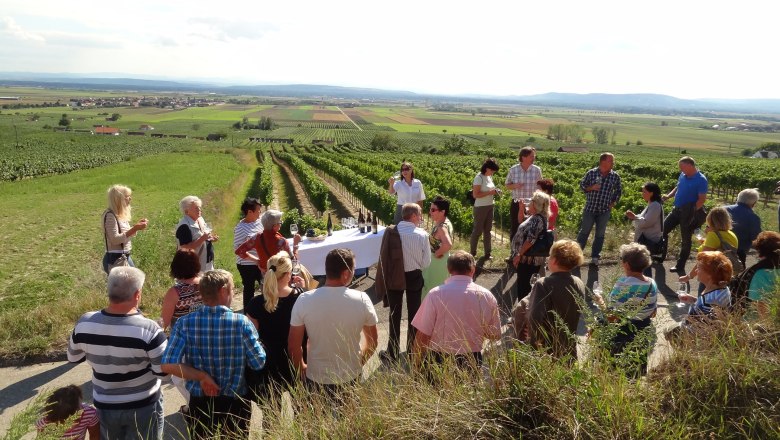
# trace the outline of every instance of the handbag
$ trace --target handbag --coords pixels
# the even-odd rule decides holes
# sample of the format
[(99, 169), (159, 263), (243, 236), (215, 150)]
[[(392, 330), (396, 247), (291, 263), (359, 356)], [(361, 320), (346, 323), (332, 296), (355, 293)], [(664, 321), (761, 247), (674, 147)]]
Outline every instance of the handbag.
[[(124, 251), (124, 241), (121, 246), (123, 251), (113, 262), (108, 264), (108, 272), (110, 273), (113, 268), (129, 266), (128, 255)], [(108, 213), (110, 212), (114, 215), (117, 226), (117, 230), (121, 232), (121, 228), (119, 224), (118, 220), (115, 214), (110, 211), (106, 211), (104, 218), (104, 224)], [(104, 237), (106, 245), (106, 252), (108, 253), (107, 234), (104, 228)]]
[(551, 248), (555, 240), (554, 231), (547, 229), (547, 220), (542, 217), (543, 221), (543, 229), (538, 233), (532, 246), (526, 251), (524, 255), (530, 257), (545, 257), (549, 256)]
[(744, 270), (743, 266), (737, 255), (736, 249), (728, 243), (723, 240), (719, 232), (720, 231), (714, 231), (719, 239), (721, 244), (720, 251), (728, 258), (732, 265), (732, 273), (738, 274)]
[[(471, 188), (466, 191), (465, 195), (466, 199), (469, 204), (469, 205), (474, 206), (476, 199), (474, 196), (473, 192), (473, 188)], [(480, 185), (484, 183), (484, 179), (480, 179), (483, 181)]]

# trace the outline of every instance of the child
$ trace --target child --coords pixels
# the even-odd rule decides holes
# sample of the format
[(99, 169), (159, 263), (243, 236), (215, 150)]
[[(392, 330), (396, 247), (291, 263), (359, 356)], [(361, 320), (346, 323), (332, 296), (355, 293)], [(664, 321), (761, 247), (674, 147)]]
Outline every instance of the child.
[(61, 424), (69, 419), (74, 420), (73, 425), (63, 432), (62, 439), (85, 439), (88, 431), (90, 440), (96, 440), (100, 439), (99, 421), (96, 409), (90, 405), (82, 403), (82, 393), (78, 385), (70, 385), (56, 390), (47, 398), (47, 402), (44, 408), (44, 416), (36, 422), (36, 428), (40, 433), (51, 429), (53, 424)]

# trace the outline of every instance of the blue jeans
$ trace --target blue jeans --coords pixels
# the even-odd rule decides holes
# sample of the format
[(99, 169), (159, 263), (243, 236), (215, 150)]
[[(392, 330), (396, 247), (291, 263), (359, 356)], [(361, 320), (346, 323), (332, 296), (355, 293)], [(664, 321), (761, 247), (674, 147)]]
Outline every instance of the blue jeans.
[[(109, 271), (108, 269), (109, 265), (114, 263), (118, 259), (121, 254), (117, 253), (113, 253), (105, 252), (102, 262), (104, 271), (107, 275)], [(134, 263), (130, 255), (127, 255), (128, 263), (130, 267), (135, 267)]]
[(577, 241), (581, 248), (584, 250), (587, 240), (594, 225), (596, 226), (595, 235), (592, 246), (591, 256), (594, 258), (600, 258), (600, 253), (602, 249), (605, 237), (606, 229), (612, 211), (607, 211), (602, 213), (583, 212), (582, 217), (581, 227), (577, 237)]
[(97, 410), (100, 423), (101, 438), (115, 440), (128, 440), (147, 439), (162, 440), (163, 436), (164, 417), (163, 408), (163, 399), (161, 394), (159, 400), (154, 403), (144, 407), (133, 409), (110, 410), (102, 409)]

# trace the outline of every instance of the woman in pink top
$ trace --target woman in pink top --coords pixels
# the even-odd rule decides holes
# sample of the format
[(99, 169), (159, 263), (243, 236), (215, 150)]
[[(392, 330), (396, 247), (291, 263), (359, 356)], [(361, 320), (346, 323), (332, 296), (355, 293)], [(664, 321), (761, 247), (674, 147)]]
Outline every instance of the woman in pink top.
[(538, 189), (544, 192), (550, 196), (550, 208), (551, 214), (548, 220), (548, 230), (555, 230), (556, 222), (558, 215), (559, 209), (557, 201), (552, 195), (553, 194), (554, 182), (552, 179), (546, 178), (537, 181), (537, 185)]
[[(60, 438), (85, 440), (88, 431), (90, 440), (100, 440), (99, 420), (96, 409), (92, 406), (82, 402), (82, 391), (77, 385), (68, 385), (68, 386), (55, 390), (47, 399), (44, 409), (44, 416), (36, 422), (36, 428), (40, 434), (49, 434), (62, 433)], [(74, 423), (70, 427), (63, 425), (70, 419)]]

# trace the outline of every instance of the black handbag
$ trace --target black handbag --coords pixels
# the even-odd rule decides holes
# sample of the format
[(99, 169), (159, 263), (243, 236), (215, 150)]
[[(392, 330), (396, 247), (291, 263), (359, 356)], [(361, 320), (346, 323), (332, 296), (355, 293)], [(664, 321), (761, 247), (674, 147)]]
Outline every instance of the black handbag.
[(554, 230), (547, 230), (547, 221), (543, 216), (543, 230), (537, 235), (535, 240), (531, 247), (525, 252), (524, 256), (533, 257), (545, 257), (549, 256), (551, 248), (555, 240)]

